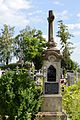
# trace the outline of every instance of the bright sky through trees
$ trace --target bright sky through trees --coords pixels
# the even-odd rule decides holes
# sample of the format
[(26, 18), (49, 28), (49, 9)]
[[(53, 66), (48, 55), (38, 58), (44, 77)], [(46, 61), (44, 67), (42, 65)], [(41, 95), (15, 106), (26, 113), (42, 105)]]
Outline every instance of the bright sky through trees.
[[(0, 28), (4, 27), (3, 26), (3, 24), (7, 24), (13, 27), (14, 25), (15, 27), (15, 34), (16, 34), (27, 25), (28, 25), (33, 28), (40, 29), (43, 33), (45, 37), (47, 36), (48, 22), (47, 24), (48, 11), (52, 9), (55, 15), (55, 37), (58, 30), (57, 25), (58, 25), (57, 21), (62, 20), (63, 20), (64, 23), (68, 25), (70, 33), (74, 35), (75, 37), (71, 39), (71, 42), (73, 42), (75, 48), (71, 58), (79, 63), (80, 59), (80, 41), (79, 43), (80, 35), (80, 0), (75, 1), (71, 0), (39, 0), (41, 1), (37, 0), (0, 0)], [(55, 38), (55, 40), (58, 44), (59, 47), (59, 39), (57, 38)]]

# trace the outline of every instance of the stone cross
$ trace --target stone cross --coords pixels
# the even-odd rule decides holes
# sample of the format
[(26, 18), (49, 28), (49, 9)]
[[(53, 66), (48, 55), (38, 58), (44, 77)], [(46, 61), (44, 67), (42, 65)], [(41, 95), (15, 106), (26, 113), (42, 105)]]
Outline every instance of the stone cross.
[(53, 26), (54, 16), (52, 10), (50, 10), (49, 13), (48, 21), (49, 25), (48, 32), (48, 41), (49, 47), (56, 47), (56, 43), (54, 42), (53, 33)]

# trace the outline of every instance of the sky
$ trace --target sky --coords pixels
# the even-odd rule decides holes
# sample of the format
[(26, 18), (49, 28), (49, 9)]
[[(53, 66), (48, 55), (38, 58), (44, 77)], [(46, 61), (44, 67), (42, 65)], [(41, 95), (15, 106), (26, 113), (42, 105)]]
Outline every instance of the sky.
[(54, 16), (55, 14), (54, 29), (54, 34), (55, 42), (57, 42), (57, 46), (60, 50), (60, 42), (59, 38), (56, 37), (58, 29), (58, 22), (59, 20), (63, 20), (63, 23), (67, 25), (70, 33), (74, 35), (74, 37), (70, 39), (70, 42), (72, 42), (75, 49), (73, 51), (71, 58), (76, 62), (80, 64), (80, 0), (46, 0), (0, 0), (0, 28), (3, 28), (3, 25), (6, 24), (11, 26), (12, 28), (14, 25), (15, 29), (15, 34), (16, 36), (19, 32), (21, 30), (27, 26), (31, 26), (29, 27), (34, 28), (41, 30), (43, 32), (43, 36), (47, 39), (48, 35), (48, 20), (47, 22), (48, 12), (49, 10), (53, 10)]

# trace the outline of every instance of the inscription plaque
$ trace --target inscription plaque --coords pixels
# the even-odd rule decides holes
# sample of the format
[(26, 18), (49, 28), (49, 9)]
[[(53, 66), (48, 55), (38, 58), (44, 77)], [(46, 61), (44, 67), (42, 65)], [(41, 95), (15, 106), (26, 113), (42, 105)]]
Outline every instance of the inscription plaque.
[(47, 94), (58, 94), (59, 92), (59, 83), (57, 82), (46, 82), (44, 83), (45, 89), (44, 93)]

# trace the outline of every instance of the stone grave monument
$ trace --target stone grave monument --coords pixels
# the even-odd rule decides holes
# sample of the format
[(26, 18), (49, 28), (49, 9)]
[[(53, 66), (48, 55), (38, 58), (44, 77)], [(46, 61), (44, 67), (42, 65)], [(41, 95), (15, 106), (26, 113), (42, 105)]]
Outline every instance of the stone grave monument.
[(44, 57), (44, 61), (43, 68), (45, 68), (45, 72), (46, 76), (44, 79), (43, 86), (44, 84), (43, 91), (43, 100), (41, 108), (41, 112), (39, 112), (37, 116), (39, 118), (36, 120), (67, 120), (67, 117), (65, 113), (63, 112), (62, 111), (62, 97), (60, 93), (59, 80), (60, 82), (61, 72), (61, 58), (60, 49), (59, 51), (56, 47), (56, 44), (53, 37), (53, 32), (54, 28), (53, 30), (54, 16), (52, 10), (49, 11), (48, 23), (49, 27), (48, 28), (48, 46), (47, 50), (45, 50), (43, 57)]

